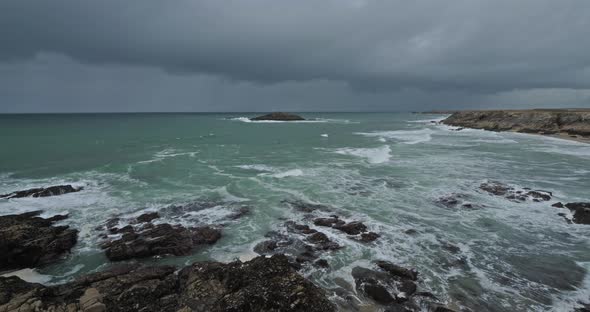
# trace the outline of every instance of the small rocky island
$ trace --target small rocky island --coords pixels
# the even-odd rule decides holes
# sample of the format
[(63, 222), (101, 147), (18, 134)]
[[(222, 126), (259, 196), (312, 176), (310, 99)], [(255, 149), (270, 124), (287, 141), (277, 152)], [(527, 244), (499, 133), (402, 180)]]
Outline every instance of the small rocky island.
[(581, 139), (582, 140), (590, 140), (590, 109), (536, 109), (534, 110), (501, 110), (479, 111), (467, 111), (455, 112), (441, 123), (452, 126), (472, 128), (496, 131), (508, 131), (549, 135), (558, 135), (564, 137)]
[(300, 121), (305, 120), (304, 118), (298, 115), (290, 113), (280, 112), (275, 112), (271, 113), (256, 117), (250, 119), (250, 120), (255, 121)]

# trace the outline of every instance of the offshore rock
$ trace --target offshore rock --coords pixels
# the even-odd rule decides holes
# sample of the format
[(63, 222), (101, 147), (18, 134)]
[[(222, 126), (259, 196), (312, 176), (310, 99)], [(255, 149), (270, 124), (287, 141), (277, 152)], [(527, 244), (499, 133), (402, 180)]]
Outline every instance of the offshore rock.
[(215, 262), (198, 262), (184, 268), (176, 274), (177, 268), (169, 266), (143, 267), (130, 265), (122, 266), (106, 271), (84, 276), (70, 283), (49, 287), (23, 281), (17, 277), (0, 278), (0, 311), (12, 312), (21, 311), (115, 311), (210, 311), (214, 312), (229, 311), (293, 311), (326, 312), (335, 311), (335, 307), (326, 297), (324, 291), (299, 275), (292, 269), (286, 257), (279, 255), (270, 258), (260, 257), (244, 263), (238, 261), (226, 264)]
[(573, 221), (574, 223), (583, 224), (590, 224), (590, 203), (581, 202), (578, 202), (574, 203), (569, 203), (565, 204), (565, 207), (572, 211), (573, 215)]
[(54, 226), (53, 223), (60, 220), (66, 219), (67, 215), (59, 215), (45, 219), (38, 216), (42, 211), (36, 211), (15, 215), (10, 215), (0, 216), (0, 270), (30, 268), (45, 265), (56, 261), (62, 258), (76, 244), (78, 231), (67, 226)]
[(69, 193), (81, 191), (84, 187), (74, 187), (71, 185), (59, 185), (57, 186), (52, 186), (45, 188), (36, 188), (13, 192), (8, 194), (0, 195), (0, 198), (12, 198), (35, 197), (44, 197), (61, 195)]
[(252, 118), (249, 120), (258, 121), (269, 121), (267, 120), (274, 121), (298, 121), (305, 120), (304, 118), (298, 115), (290, 113), (278, 112), (268, 114)]

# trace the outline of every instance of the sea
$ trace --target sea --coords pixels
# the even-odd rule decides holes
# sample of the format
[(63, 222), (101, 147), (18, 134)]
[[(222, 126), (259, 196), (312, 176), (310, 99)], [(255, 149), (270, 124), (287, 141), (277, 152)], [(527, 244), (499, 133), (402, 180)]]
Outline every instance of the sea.
[[(331, 269), (308, 268), (301, 273), (326, 290), (344, 283), (355, 285), (350, 273), (355, 266), (372, 267), (375, 260), (386, 260), (419, 271), (419, 290), (431, 292), (450, 307), (466, 307), (474, 311), (571, 311), (582, 301), (590, 300), (590, 225), (573, 224), (557, 213), (569, 211), (551, 207), (551, 203), (590, 201), (590, 145), (546, 136), (454, 128), (437, 123), (446, 115), (399, 113), (304, 113), (305, 122), (250, 121), (256, 114), (147, 113), (143, 114), (46, 114), (0, 115), (0, 194), (29, 188), (65, 184), (84, 187), (83, 191), (45, 198), (0, 199), (0, 216), (42, 209), (43, 215), (68, 214), (69, 218), (58, 223), (79, 229), (79, 242), (64, 261), (39, 269), (12, 272), (28, 280), (50, 285), (66, 282), (80, 275), (106, 269), (111, 265), (100, 248), (102, 225), (112, 217), (130, 218), (146, 212), (162, 211), (161, 221), (188, 226), (220, 223), (239, 206), (248, 206), (251, 213), (223, 225), (223, 238), (214, 245), (195, 249), (190, 256), (141, 259), (141, 263), (186, 265), (195, 261), (210, 260), (225, 262), (255, 258), (254, 247), (270, 231), (280, 230), (287, 219), (316, 227), (345, 248), (323, 254)], [(381, 235), (374, 243), (360, 243), (331, 228), (318, 228), (285, 201), (298, 201), (329, 206), (345, 219), (364, 222), (370, 230)], [(481, 191), (479, 185), (494, 180), (519, 189), (527, 188), (551, 191), (554, 197), (548, 202), (516, 202)], [(203, 209), (192, 211), (187, 218), (165, 213), (167, 206), (205, 203)], [(459, 196), (472, 204), (470, 208), (442, 206), (440, 199), (448, 196)]]

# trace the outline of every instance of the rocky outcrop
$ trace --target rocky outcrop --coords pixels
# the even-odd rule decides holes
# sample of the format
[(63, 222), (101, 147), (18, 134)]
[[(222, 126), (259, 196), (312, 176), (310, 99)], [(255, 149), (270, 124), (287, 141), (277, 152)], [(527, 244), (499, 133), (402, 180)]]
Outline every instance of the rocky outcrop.
[(565, 134), (575, 136), (590, 137), (590, 110), (496, 110), (494, 111), (464, 111), (454, 113), (442, 122), (447, 125), (497, 131), (509, 131), (529, 133), (550, 134)]
[(573, 214), (573, 220), (571, 220), (575, 223), (582, 224), (590, 224), (590, 203), (578, 202), (574, 203), (569, 203), (565, 204), (565, 207), (569, 209)]
[(523, 202), (527, 200), (531, 200), (536, 202), (547, 201), (551, 200), (553, 195), (551, 192), (542, 190), (532, 190), (528, 188), (518, 189), (496, 181), (489, 181), (481, 184), (479, 188), (484, 191), (492, 195), (501, 196), (513, 201), (518, 202)]
[(177, 268), (169, 266), (143, 267), (132, 265), (118, 267), (105, 272), (101, 272), (88, 275), (66, 284), (47, 287), (39, 284), (27, 283), (16, 277), (0, 278), (0, 311), (12, 312), (55, 311), (82, 311), (86, 312), (117, 311), (213, 311), (293, 311), (322, 312), (335, 311), (335, 307), (326, 297), (324, 291), (305, 279), (294, 271), (285, 256), (278, 255), (269, 258), (259, 257), (244, 263), (238, 261), (226, 264), (215, 262), (199, 262), (183, 268), (176, 275)]
[(314, 224), (318, 226), (330, 227), (343, 232), (349, 235), (351, 235), (350, 238), (363, 242), (370, 242), (375, 240), (381, 236), (376, 233), (372, 232), (368, 232), (367, 226), (361, 222), (357, 221), (346, 222), (338, 217), (337, 215), (333, 215), (327, 218), (323, 217), (317, 218), (313, 220)]
[(267, 120), (274, 121), (298, 121), (305, 120), (304, 118), (298, 115), (289, 113), (279, 112), (276, 112), (268, 114), (252, 118), (251, 119), (251, 120), (256, 121), (269, 121)]
[(42, 211), (36, 211), (17, 215), (10, 215), (0, 216), (0, 270), (30, 268), (45, 265), (58, 260), (64, 256), (76, 244), (78, 231), (67, 226), (54, 226), (53, 223), (67, 218), (64, 214), (45, 219), (38, 216)]
[[(148, 223), (135, 227), (128, 225), (120, 229), (115, 227), (109, 229), (110, 234), (120, 234), (120, 237), (108, 240), (101, 245), (108, 259), (112, 261), (118, 261), (136, 258), (143, 258), (152, 256), (171, 255), (180, 256), (190, 254), (193, 249), (201, 245), (211, 245), (221, 238), (221, 230), (209, 226), (195, 227), (187, 228), (181, 225), (173, 225), (165, 223), (155, 225), (151, 223)], [(149, 219), (155, 216), (152, 215), (144, 218)]]
[(12, 198), (35, 197), (44, 197), (61, 195), (69, 193), (81, 191), (84, 187), (75, 187), (71, 185), (59, 185), (57, 186), (52, 186), (45, 188), (36, 188), (13, 192), (8, 194), (0, 195), (0, 198)]

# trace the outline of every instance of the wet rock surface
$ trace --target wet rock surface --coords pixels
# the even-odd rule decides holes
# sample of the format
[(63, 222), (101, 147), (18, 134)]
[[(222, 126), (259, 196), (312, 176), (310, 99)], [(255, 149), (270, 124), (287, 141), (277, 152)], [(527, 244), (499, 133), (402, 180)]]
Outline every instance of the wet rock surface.
[(136, 221), (139, 222), (143, 220), (142, 224), (135, 226), (128, 225), (121, 228), (111, 226), (119, 222), (118, 218), (113, 219), (106, 223), (109, 234), (119, 234), (120, 237), (112, 238), (107, 237), (107, 239), (100, 247), (105, 250), (106, 257), (112, 261), (118, 261), (136, 258), (142, 258), (154, 256), (172, 255), (176, 256), (189, 255), (197, 246), (204, 245), (211, 245), (221, 238), (221, 230), (211, 226), (187, 227), (165, 223), (155, 225), (148, 222), (157, 218), (156, 214), (151, 213), (139, 216)]
[(487, 181), (489, 182), (482, 183), (479, 188), (484, 191), (492, 195), (501, 196), (512, 201), (517, 202), (524, 202), (528, 200), (531, 200), (535, 202), (547, 201), (551, 200), (553, 194), (550, 192), (542, 190), (531, 190), (527, 188), (520, 189), (520, 190), (497, 181)]
[(271, 113), (256, 117), (250, 119), (250, 120), (257, 121), (263, 121), (267, 120), (274, 121), (298, 121), (305, 120), (304, 118), (298, 115), (290, 113), (280, 112), (274, 112), (272, 113)]
[(178, 269), (170, 266), (142, 267), (135, 265), (125, 265), (106, 271), (84, 276), (70, 283), (49, 287), (23, 281), (17, 277), (0, 278), (0, 311), (12, 312), (21, 311), (142, 311), (299, 311), (323, 312), (335, 311), (335, 307), (326, 297), (324, 291), (305, 279), (294, 271), (285, 256), (279, 255), (268, 258), (260, 257), (244, 263), (238, 261), (226, 264), (215, 262), (199, 262), (183, 268), (176, 273)]
[(101, 246), (105, 251), (106, 256), (112, 261), (116, 261), (160, 255), (171, 255), (180, 256), (190, 254), (193, 249), (200, 245), (211, 245), (221, 238), (221, 230), (207, 226), (201, 227), (186, 228), (180, 225), (160, 224), (154, 226), (150, 226), (137, 231), (131, 227), (120, 239), (107, 242)]
[(59, 215), (49, 218), (40, 218), (41, 211), (35, 211), (16, 215), (10, 215), (0, 216), (0, 270), (31, 268), (48, 264), (57, 261), (67, 254), (77, 241), (78, 231), (67, 226), (55, 226), (54, 222), (66, 219), (67, 215)]
[(56, 186), (52, 186), (45, 188), (36, 188), (13, 192), (8, 194), (0, 195), (0, 198), (12, 198), (35, 197), (44, 197), (61, 195), (69, 193), (76, 192), (83, 190), (83, 187), (75, 187), (71, 185), (60, 185)]
[(575, 223), (582, 224), (590, 224), (590, 203), (586, 202), (577, 202), (575, 203), (571, 203), (565, 204), (565, 207), (569, 209), (573, 214), (573, 220), (571, 220)]

